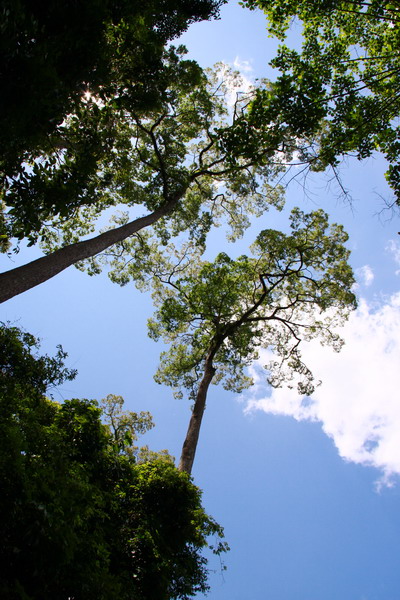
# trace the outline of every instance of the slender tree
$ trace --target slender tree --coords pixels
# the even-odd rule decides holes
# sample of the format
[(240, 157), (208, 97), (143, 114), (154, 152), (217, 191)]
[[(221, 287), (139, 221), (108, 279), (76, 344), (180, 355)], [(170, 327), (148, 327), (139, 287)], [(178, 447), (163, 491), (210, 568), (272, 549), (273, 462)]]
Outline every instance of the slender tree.
[(267, 367), (269, 384), (278, 386), (297, 377), (299, 393), (310, 394), (314, 388), (312, 373), (301, 358), (300, 343), (315, 338), (339, 351), (342, 342), (334, 328), (344, 321), (355, 306), (355, 298), (351, 290), (354, 280), (352, 271), (347, 261), (349, 253), (345, 246), (347, 236), (341, 226), (328, 224), (328, 216), (321, 210), (306, 215), (297, 209), (292, 212), (290, 235), (269, 229), (262, 232), (252, 247), (253, 257), (241, 256), (235, 261), (222, 252), (213, 262), (194, 261), (188, 257), (168, 272), (163, 261), (158, 263), (150, 258), (148, 271), (153, 273), (154, 296), (158, 307), (154, 318), (149, 321), (150, 336), (157, 341), (161, 336), (171, 347), (161, 355), (161, 363), (155, 378), (157, 382), (170, 385), (180, 397), (185, 389), (194, 403), (191, 417), (180, 460), (179, 470), (191, 473), (210, 384), (223, 381), (224, 388), (238, 392), (252, 384), (244, 369), (258, 357), (259, 348), (269, 349), (273, 357)]

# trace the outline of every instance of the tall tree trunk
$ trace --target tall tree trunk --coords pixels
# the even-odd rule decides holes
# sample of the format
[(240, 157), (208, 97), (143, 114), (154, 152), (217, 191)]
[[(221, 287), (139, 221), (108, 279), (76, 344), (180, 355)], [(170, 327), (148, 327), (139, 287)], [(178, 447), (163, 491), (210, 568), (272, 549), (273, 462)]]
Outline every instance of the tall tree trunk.
[(204, 373), (200, 383), (188, 428), (185, 440), (183, 444), (180, 462), (178, 468), (181, 471), (191, 474), (197, 446), (201, 424), (205, 408), (208, 389), (216, 370), (213, 366), (212, 361), (212, 356), (209, 355), (206, 360)]
[(46, 281), (77, 262), (96, 255), (112, 245), (125, 239), (140, 230), (153, 224), (174, 209), (183, 194), (179, 193), (164, 205), (148, 215), (144, 216), (117, 228), (105, 232), (88, 240), (72, 244), (20, 267), (15, 268), (0, 274), (0, 303), (5, 301)]

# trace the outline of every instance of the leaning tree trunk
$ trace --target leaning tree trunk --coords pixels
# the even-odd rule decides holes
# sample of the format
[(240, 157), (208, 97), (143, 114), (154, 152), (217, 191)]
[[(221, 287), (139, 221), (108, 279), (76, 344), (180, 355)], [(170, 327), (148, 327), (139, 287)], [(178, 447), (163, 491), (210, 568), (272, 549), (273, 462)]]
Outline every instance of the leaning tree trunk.
[(198, 441), (201, 424), (205, 408), (208, 389), (216, 370), (212, 364), (212, 357), (209, 356), (206, 360), (204, 373), (200, 383), (188, 428), (185, 440), (182, 449), (180, 461), (178, 468), (181, 471), (191, 474)]
[(167, 215), (174, 209), (182, 195), (180, 193), (152, 213), (117, 228), (109, 230), (91, 239), (72, 244), (20, 267), (15, 268), (0, 274), (0, 303), (28, 290), (46, 281), (72, 265), (80, 261), (96, 255), (114, 244), (123, 240), (140, 230), (153, 224), (162, 217)]

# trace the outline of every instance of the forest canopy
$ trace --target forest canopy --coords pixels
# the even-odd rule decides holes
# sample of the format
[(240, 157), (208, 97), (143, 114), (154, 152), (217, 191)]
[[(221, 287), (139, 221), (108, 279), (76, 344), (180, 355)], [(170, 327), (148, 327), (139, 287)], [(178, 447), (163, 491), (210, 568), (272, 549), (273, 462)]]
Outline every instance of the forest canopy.
[(76, 373), (65, 366), (66, 354), (60, 346), (55, 357), (40, 356), (36, 338), (13, 325), (0, 326), (0, 475), (4, 491), (0, 500), (1, 572), (0, 594), (11, 600), (115, 600), (185, 600), (208, 589), (205, 551), (224, 552), (223, 530), (202, 508), (201, 493), (190, 477), (210, 385), (221, 383), (229, 391), (240, 392), (252, 384), (247, 370), (263, 349), (271, 355), (265, 382), (274, 387), (297, 382), (300, 395), (312, 394), (316, 384), (311, 366), (302, 361), (302, 343), (315, 339), (340, 351), (342, 341), (336, 330), (356, 306), (347, 234), (322, 211), (292, 210), (288, 232), (280, 231), (274, 223), (259, 232), (248, 255), (232, 256), (223, 250), (205, 259), (210, 232), (222, 224), (231, 242), (240, 239), (256, 218), (285, 203), (284, 173), (298, 166), (311, 171), (336, 170), (346, 155), (363, 159), (378, 151), (388, 160), (387, 179), (400, 203), (398, 46), (398, 9), (390, 3), (332, 0), (244, 0), (245, 7), (265, 10), (269, 31), (283, 42), (294, 17), (303, 25), (303, 46), (298, 52), (283, 44), (271, 63), (280, 73), (275, 81), (260, 80), (243, 90), (241, 75), (221, 63), (206, 71), (187, 57), (185, 47), (171, 45), (193, 22), (217, 17), (224, 0), (99, 0), (33, 3), (0, 1), (0, 83), (3, 92), (0, 101), (0, 248), (12, 258), (22, 246), (39, 248), (45, 256), (0, 274), (0, 303), (43, 283), (73, 264), (93, 276), (105, 269), (113, 282), (152, 290), (156, 311), (149, 323), (150, 336), (167, 344), (154, 379), (194, 403), (178, 469), (169, 453), (137, 447), (137, 438), (153, 426), (151, 414), (124, 411), (122, 397), (110, 395), (100, 401), (72, 398), (58, 404), (51, 395), (53, 387), (73, 379)]
[(200, 491), (185, 474), (177, 470), (169, 454), (152, 452), (145, 448), (141, 451), (133, 445), (136, 437), (153, 425), (148, 413), (121, 412), (122, 398), (108, 396), (100, 406), (96, 401), (81, 399), (66, 400), (61, 404), (46, 395), (47, 390), (75, 377), (75, 372), (64, 366), (65, 354), (60, 347), (55, 357), (38, 355), (38, 341), (20, 328), (0, 326), (0, 478), (2, 482), (0, 532), (2, 540), (0, 554), (0, 594), (10, 600), (52, 600), (62, 598), (113, 600), (117, 597), (128, 600), (147, 598), (157, 600), (190, 598), (197, 591), (207, 591), (207, 561), (202, 552), (212, 540), (216, 554), (228, 549), (223, 541), (214, 543), (215, 538), (222, 540), (223, 530), (202, 508)]

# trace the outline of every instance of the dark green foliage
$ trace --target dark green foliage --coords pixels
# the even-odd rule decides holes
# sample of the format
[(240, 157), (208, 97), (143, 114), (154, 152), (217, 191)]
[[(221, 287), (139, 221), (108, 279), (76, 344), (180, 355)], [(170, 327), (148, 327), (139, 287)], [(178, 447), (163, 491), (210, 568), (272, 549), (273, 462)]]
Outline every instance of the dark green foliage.
[(206, 537), (211, 534), (222, 536), (221, 528), (201, 508), (201, 494), (186, 475), (178, 472), (170, 460), (158, 458), (138, 465), (133, 456), (121, 450), (108, 424), (103, 424), (101, 410), (95, 401), (73, 399), (60, 404), (44, 396), (45, 389), (75, 375), (63, 366), (64, 353), (60, 350), (56, 358), (35, 356), (32, 351), (36, 344), (34, 337), (3, 325), (0, 330), (0, 472), (0, 596), (8, 600), (80, 600), (123, 600), (188, 598), (198, 590), (206, 591), (206, 562), (199, 552), (207, 545)]
[[(125, 556), (133, 556), (136, 581), (134, 597), (140, 599), (158, 600), (164, 598), (190, 598), (195, 591), (207, 592), (207, 560), (199, 554), (199, 549), (207, 545), (207, 536), (222, 536), (222, 530), (213, 520), (205, 514), (201, 506), (201, 495), (199, 489), (189, 483), (189, 479), (185, 473), (178, 472), (174, 465), (159, 460), (137, 465), (135, 473), (136, 479), (123, 494), (124, 506), (127, 510), (125, 527), (127, 550)], [(217, 553), (227, 550), (225, 544), (219, 543), (216, 550)]]
[(191, 22), (216, 16), (221, 2), (217, 0), (150, 0), (143, 2), (136, 0), (88, 0), (77, 2), (73, 0), (58, 1), (0, 0), (0, 90), (0, 166), (9, 175), (30, 152), (51, 147), (49, 136), (69, 113), (73, 112), (83, 93), (88, 90), (92, 93), (121, 93), (138, 107), (154, 102), (160, 82), (159, 77), (162, 66), (161, 59), (165, 43), (181, 34)]

